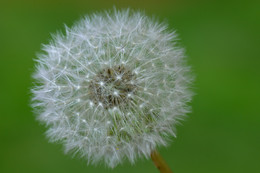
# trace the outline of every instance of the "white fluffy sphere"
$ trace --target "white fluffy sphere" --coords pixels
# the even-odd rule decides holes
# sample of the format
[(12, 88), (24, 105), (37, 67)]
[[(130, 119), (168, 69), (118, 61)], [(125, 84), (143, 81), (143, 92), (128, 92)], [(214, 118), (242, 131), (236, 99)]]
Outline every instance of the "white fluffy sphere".
[(121, 11), (115, 10), (111, 12), (100, 13), (85, 17), (71, 28), (66, 28), (66, 33), (55, 36), (50, 44), (44, 46), (44, 53), (38, 56), (37, 68), (34, 77), (37, 81), (36, 85), (33, 90), (33, 106), (38, 112), (38, 119), (48, 126), (47, 134), (51, 141), (59, 141), (64, 145), (66, 153), (71, 151), (85, 158), (91, 163), (97, 163), (103, 160), (109, 167), (114, 167), (126, 158), (133, 163), (137, 157), (144, 156), (149, 157), (150, 153), (159, 145), (165, 145), (170, 136), (175, 136), (175, 123), (189, 111), (187, 104), (191, 99), (191, 94), (188, 88), (191, 79), (187, 74), (189, 68), (185, 66), (183, 52), (175, 43), (176, 36), (174, 32), (167, 31), (167, 25), (159, 23), (141, 13), (127, 10)]

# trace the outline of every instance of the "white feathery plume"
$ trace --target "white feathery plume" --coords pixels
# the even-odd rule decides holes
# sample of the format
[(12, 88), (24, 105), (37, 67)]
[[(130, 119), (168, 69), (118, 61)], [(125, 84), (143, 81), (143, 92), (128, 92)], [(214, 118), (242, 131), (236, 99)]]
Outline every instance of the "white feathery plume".
[(187, 104), (191, 99), (192, 94), (189, 89), (192, 78), (188, 75), (189, 69), (185, 64), (183, 50), (176, 45), (176, 32), (169, 32), (166, 25), (156, 22), (142, 13), (129, 10), (113, 11), (86, 16), (71, 28), (66, 27), (66, 33), (54, 36), (53, 41), (44, 47), (44, 53), (38, 56), (37, 67), (34, 77), (38, 82), (32, 91), (34, 93), (33, 106), (37, 111), (39, 120), (48, 126), (47, 136), (53, 141), (60, 141), (64, 146), (66, 152), (72, 152), (86, 158), (89, 163), (95, 164), (103, 161), (110, 167), (115, 167), (126, 158), (132, 163), (140, 156), (149, 157), (151, 152), (158, 146), (167, 144), (168, 138), (175, 135), (175, 126), (178, 120), (182, 119), (189, 110)]

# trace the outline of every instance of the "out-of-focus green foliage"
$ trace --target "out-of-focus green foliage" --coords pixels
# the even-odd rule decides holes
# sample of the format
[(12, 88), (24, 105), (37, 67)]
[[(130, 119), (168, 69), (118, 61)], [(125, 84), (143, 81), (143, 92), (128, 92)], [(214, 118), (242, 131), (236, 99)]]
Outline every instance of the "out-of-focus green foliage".
[(65, 23), (69, 26), (86, 14), (115, 7), (141, 9), (151, 16), (156, 16), (159, 20), (168, 22), (170, 28), (176, 29), (182, 46), (186, 47), (189, 65), (192, 65), (196, 78), (194, 89), (197, 94), (192, 103), (193, 111), (187, 119), (178, 128), (178, 136), (169, 147), (159, 149), (171, 168), (177, 173), (229, 173), (260, 172), (260, 166), (260, 90), (260, 59), (259, 55), (260, 25), (260, 1), (220, 1), (212, 2), (204, 0), (195, 1), (191, 0), (144, 0), (140, 1), (126, 0), (96, 0), (91, 2), (78, 0), (70, 1), (59, 0), (53, 1), (11, 0), (13, 1), (0, 2), (0, 173), (60, 173), (113, 172), (117, 173), (144, 172), (157, 172), (151, 161), (144, 159), (132, 166), (128, 162), (112, 170), (101, 165), (96, 167), (86, 165), (86, 161), (77, 158), (73, 159), (69, 156), (64, 155), (61, 145), (48, 143), (44, 135), (45, 127), (36, 122), (30, 106), (30, 88), (33, 82), (31, 77), (34, 67), (33, 59), (36, 57), (36, 53), (41, 51), (41, 44), (50, 42), (51, 34), (63, 30)]

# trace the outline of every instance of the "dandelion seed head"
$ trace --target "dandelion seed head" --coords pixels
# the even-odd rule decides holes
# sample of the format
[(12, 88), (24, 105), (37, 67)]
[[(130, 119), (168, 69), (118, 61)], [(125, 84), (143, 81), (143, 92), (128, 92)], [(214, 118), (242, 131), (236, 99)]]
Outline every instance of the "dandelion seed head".
[(191, 99), (192, 92), (188, 89), (192, 79), (189, 75), (189, 68), (185, 64), (185, 60), (182, 49), (176, 45), (176, 33), (168, 31), (167, 26), (156, 21), (139, 12), (129, 10), (115, 11), (95, 14), (91, 16), (87, 16), (70, 28), (66, 27), (66, 33), (54, 36), (53, 41), (43, 47), (44, 53), (38, 56), (36, 70), (34, 77), (38, 82), (32, 91), (34, 95), (33, 100), (33, 106), (38, 112), (38, 119), (48, 126), (47, 135), (52, 142), (59, 141), (64, 145), (65, 151), (75, 153), (87, 159), (89, 163), (97, 164), (102, 161), (110, 167), (115, 167), (126, 159), (133, 163), (139, 157), (149, 157), (150, 153), (158, 146), (167, 144), (170, 136), (176, 136), (175, 128), (176, 122), (184, 117), (189, 111), (187, 104)]

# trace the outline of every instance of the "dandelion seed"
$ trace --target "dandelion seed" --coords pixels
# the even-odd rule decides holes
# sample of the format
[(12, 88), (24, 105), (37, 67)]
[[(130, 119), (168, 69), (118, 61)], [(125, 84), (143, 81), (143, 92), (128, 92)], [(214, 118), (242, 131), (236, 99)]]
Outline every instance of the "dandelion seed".
[(60, 34), (55, 36), (50, 44), (44, 46), (44, 53), (38, 56), (38, 63), (34, 78), (38, 81), (32, 92), (34, 93), (33, 106), (38, 112), (38, 119), (49, 126), (47, 133), (52, 142), (58, 141), (64, 144), (66, 151), (76, 152), (90, 163), (96, 164), (102, 161), (110, 167), (114, 167), (123, 162), (125, 157), (133, 163), (138, 157), (149, 157), (156, 147), (167, 144), (168, 137), (176, 135), (174, 127), (177, 121), (189, 111), (187, 104), (191, 99), (191, 93), (188, 88), (192, 79), (187, 75), (189, 69), (184, 62), (183, 50), (175, 45), (176, 36), (174, 32), (169, 32), (166, 26), (155, 21), (141, 13), (128, 10), (120, 11), (115, 10), (110, 12), (96, 14), (82, 19), (71, 28), (66, 28), (66, 35)]

